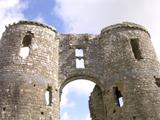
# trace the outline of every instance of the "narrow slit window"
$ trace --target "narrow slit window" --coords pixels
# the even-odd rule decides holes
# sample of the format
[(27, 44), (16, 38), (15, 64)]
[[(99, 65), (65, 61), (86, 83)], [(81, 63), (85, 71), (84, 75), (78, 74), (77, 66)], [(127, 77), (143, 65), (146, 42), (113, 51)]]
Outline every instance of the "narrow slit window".
[(123, 97), (121, 93), (122, 92), (118, 90), (118, 87), (115, 87), (113, 88), (116, 100), (117, 104), (119, 107), (123, 107), (124, 103)]
[(52, 102), (52, 87), (48, 86), (47, 90), (46, 88), (45, 97), (46, 105), (51, 106)]
[(75, 59), (76, 63), (76, 68), (83, 68), (81, 69), (85, 68), (84, 56), (83, 49), (77, 48), (76, 50), (75, 48), (75, 53), (76, 61)]
[(142, 59), (143, 59), (139, 45), (139, 39), (131, 39), (130, 42), (132, 49), (135, 59), (139, 60)]
[(30, 47), (33, 35), (33, 32), (32, 34), (29, 30), (23, 39), (22, 44), (23, 45), (20, 49), (19, 55), (24, 59), (28, 57), (29, 55)]

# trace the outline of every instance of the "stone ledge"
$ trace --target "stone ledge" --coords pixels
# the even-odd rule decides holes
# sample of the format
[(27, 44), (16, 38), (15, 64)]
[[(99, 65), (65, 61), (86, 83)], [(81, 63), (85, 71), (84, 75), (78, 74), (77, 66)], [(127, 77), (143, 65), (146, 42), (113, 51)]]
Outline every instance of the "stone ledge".
[(28, 25), (26, 24), (31, 25), (40, 26), (46, 28), (47, 28), (55, 32), (56, 32), (56, 29), (55, 28), (42, 23), (35, 21), (30, 21), (20, 20), (20, 21), (16, 23), (15, 22), (12, 24), (10, 24), (9, 23), (8, 28), (15, 25), (22, 25), (20, 24)]
[(114, 29), (121, 28), (128, 28), (139, 29), (146, 32), (150, 37), (150, 34), (149, 33), (146, 29), (146, 28), (140, 25), (134, 23), (128, 22), (121, 22), (123, 23), (119, 23), (117, 24), (111, 25), (102, 29), (101, 32), (101, 34), (105, 34), (103, 33), (110, 31)]

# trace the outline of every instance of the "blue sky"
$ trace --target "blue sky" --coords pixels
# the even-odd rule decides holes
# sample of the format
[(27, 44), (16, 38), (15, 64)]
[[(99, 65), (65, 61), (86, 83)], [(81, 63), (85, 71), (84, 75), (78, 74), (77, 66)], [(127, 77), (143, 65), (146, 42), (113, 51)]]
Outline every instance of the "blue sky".
[(24, 0), (27, 1), (27, 9), (24, 10), (23, 13), (27, 19), (31, 20), (35, 20), (38, 19), (43, 22), (44, 22), (49, 25), (53, 26), (59, 31), (63, 32), (64, 30), (63, 22), (58, 16), (55, 12), (54, 14), (54, 8), (57, 6), (55, 6), (56, 4), (54, 0)]
[[(159, 59), (160, 59), (160, 13), (159, 15), (160, 7), (160, 0), (0, 0), (0, 36), (5, 29), (5, 25), (15, 22), (22, 19), (29, 20), (36, 20), (47, 24), (56, 28), (58, 32), (73, 33), (91, 33), (96, 34), (100, 33), (101, 29), (109, 25), (125, 21), (135, 22), (144, 26), (147, 28), (151, 35), (152, 41), (156, 51)], [(90, 120), (87, 108), (82, 108), (82, 106), (86, 106), (88, 98), (90, 92), (93, 88), (94, 84), (89, 82), (79, 82), (74, 82), (69, 84), (64, 88), (66, 92), (63, 93), (61, 106), (62, 120)], [(81, 115), (76, 113), (75, 112), (81, 113)]]

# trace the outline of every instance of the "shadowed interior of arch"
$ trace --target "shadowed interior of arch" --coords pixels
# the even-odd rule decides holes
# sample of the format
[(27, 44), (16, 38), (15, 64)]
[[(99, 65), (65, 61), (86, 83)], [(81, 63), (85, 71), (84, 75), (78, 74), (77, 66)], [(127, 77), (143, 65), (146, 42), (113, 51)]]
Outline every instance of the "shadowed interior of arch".
[(80, 120), (91, 120), (90, 116), (89, 107), (89, 97), (95, 86), (95, 83), (84, 79), (78, 79), (71, 82), (66, 85), (65, 86), (62, 91), (60, 106), (61, 107), (60, 120), (76, 120), (78, 118)]

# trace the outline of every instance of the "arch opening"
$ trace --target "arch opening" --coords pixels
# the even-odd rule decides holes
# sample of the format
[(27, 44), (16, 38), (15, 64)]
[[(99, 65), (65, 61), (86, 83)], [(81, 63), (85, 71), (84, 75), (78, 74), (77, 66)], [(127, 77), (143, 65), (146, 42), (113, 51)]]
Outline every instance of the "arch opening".
[[(99, 87), (96, 83), (91, 81), (92, 80), (84, 79), (76, 79), (67, 83), (63, 86), (62, 91), (60, 105), (60, 120), (69, 120), (73, 119), (80, 120), (91, 120), (91, 117), (93, 113), (94, 115), (94, 110), (93, 105), (96, 100), (93, 99), (93, 91), (95, 91), (95, 88), (98, 87), (100, 91), (101, 91)], [(99, 95), (99, 92), (98, 93)]]

